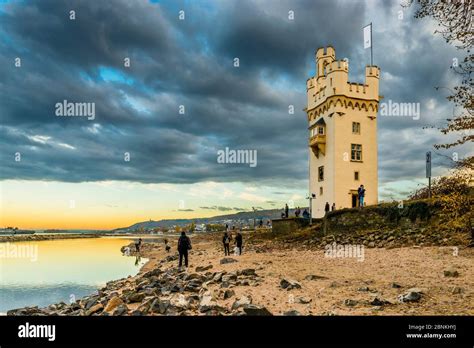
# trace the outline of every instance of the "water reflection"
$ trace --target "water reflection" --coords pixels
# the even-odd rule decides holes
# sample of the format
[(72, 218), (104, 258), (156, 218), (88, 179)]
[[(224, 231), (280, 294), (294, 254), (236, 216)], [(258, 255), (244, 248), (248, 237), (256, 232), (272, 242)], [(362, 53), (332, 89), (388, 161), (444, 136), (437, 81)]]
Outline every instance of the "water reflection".
[(136, 274), (147, 259), (138, 256), (134, 258), (122, 255), (120, 248), (130, 243), (129, 239), (111, 238), (89, 238), (87, 239), (77, 239), (31, 242), (23, 242), (9, 243), (14, 247), (37, 247), (37, 257), (35, 261), (31, 258), (12, 257), (0, 258), (0, 312), (5, 312), (9, 309), (27, 306), (37, 305), (41, 307), (60, 301), (69, 302), (71, 296), (78, 298), (89, 294), (101, 287), (108, 281), (125, 277)]

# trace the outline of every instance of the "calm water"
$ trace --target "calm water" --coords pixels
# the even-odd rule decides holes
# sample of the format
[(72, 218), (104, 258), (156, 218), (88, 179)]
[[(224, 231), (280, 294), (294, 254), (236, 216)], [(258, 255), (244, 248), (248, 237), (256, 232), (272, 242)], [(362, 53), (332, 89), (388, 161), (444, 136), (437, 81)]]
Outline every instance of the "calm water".
[[(99, 238), (75, 239), (32, 242), (20, 242), (10, 243), (9, 257), (0, 257), (0, 312), (4, 313), (10, 309), (35, 305), (42, 307), (62, 301), (68, 303), (71, 298), (78, 298), (92, 293), (104, 285), (108, 281), (134, 275), (147, 260), (142, 258), (137, 264), (135, 257), (123, 256), (120, 251), (121, 247), (130, 243), (130, 239), (111, 237)], [(16, 252), (23, 251), (22, 257), (13, 257), (12, 247), (15, 247)]]

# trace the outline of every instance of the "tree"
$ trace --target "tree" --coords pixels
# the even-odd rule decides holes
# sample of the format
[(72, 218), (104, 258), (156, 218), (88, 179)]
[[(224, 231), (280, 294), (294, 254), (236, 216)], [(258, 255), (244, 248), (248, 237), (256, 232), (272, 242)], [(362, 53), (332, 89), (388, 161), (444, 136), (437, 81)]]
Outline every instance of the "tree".
[[(474, 135), (472, 131), (474, 128), (474, 106), (473, 85), (472, 73), (474, 69), (474, 56), (471, 52), (474, 42), (473, 17), (474, 2), (469, 0), (465, 1), (443, 1), (421, 0), (416, 1), (410, 0), (407, 6), (416, 3), (417, 9), (415, 13), (415, 18), (419, 18), (432, 17), (438, 24), (438, 28), (434, 33), (442, 35), (448, 44), (453, 44), (458, 49), (467, 53), (466, 57), (460, 62), (455, 58), (451, 67), (456, 73), (461, 75), (461, 85), (454, 87), (451, 95), (446, 98), (462, 110), (461, 114), (448, 117), (446, 125), (438, 129), (444, 134), (455, 132), (459, 134), (457, 140), (451, 143), (435, 144), (435, 148), (440, 149), (447, 149), (474, 141)], [(472, 155), (456, 161), (456, 167), (474, 169), (474, 159)]]

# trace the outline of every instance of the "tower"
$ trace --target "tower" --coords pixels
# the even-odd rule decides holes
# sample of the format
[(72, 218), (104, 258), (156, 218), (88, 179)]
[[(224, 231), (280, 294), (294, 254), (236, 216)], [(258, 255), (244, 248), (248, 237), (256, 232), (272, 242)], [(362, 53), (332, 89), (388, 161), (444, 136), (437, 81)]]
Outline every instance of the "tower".
[(309, 193), (315, 195), (312, 206), (312, 216), (316, 218), (324, 216), (326, 201), (331, 207), (334, 202), (337, 209), (358, 206), (357, 189), (362, 184), (366, 190), (365, 197), (365, 205), (378, 204), (377, 127), (377, 115), (379, 99), (379, 83), (380, 69), (376, 66), (365, 66), (365, 84), (348, 82), (349, 63), (344, 60), (336, 60), (335, 50), (332, 46), (316, 50), (316, 75), (307, 80), (307, 105), (306, 110), (309, 127)]

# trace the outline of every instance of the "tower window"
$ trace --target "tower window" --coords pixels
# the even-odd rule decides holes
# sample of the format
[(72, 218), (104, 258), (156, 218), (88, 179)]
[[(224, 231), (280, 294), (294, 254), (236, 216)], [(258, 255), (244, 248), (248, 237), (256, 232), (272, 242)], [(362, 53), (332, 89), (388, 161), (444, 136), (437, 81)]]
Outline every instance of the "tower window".
[(324, 166), (320, 166), (319, 168), (318, 166), (318, 181), (324, 181)]
[(359, 181), (359, 173), (360, 172), (356, 171), (354, 173), (354, 179), (355, 181)]
[(323, 194), (323, 187), (320, 187), (320, 196), (324, 195)]
[(354, 161), (362, 161), (362, 145), (360, 144), (351, 144), (351, 160)]
[(318, 135), (324, 135), (324, 127), (318, 127)]
[(360, 134), (360, 123), (358, 122), (353, 122), (352, 125), (352, 133), (355, 134)]

